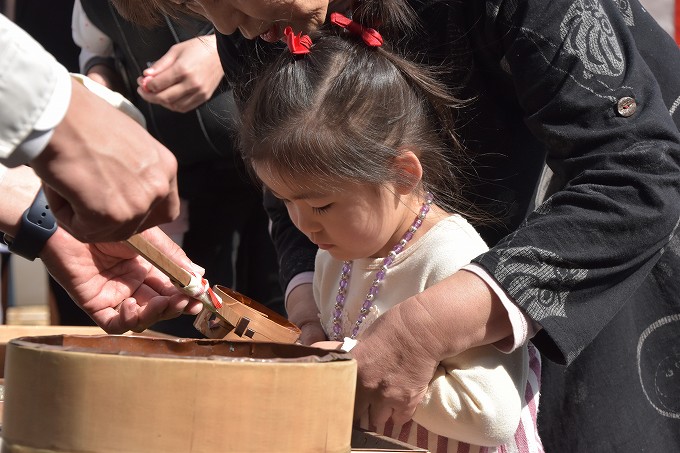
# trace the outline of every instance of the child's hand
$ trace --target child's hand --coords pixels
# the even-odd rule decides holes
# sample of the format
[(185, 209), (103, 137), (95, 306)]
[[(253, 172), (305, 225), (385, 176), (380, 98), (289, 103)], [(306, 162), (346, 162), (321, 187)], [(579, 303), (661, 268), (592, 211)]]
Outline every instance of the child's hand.
[(302, 331), (299, 340), (302, 345), (310, 345), (316, 342), (327, 340), (326, 335), (320, 323), (319, 314), (313, 295), (312, 286), (310, 282), (296, 286), (289, 294), (286, 303), (286, 308), (289, 320), (299, 327)]
[(310, 345), (327, 349), (336, 349), (334, 348), (327, 348), (323, 346), (315, 346), (320, 343), (338, 343), (334, 342), (326, 341), (327, 339), (324, 331), (320, 323), (317, 318), (317, 322), (311, 321), (298, 326), (301, 330), (301, 334), (299, 340), (302, 345)]

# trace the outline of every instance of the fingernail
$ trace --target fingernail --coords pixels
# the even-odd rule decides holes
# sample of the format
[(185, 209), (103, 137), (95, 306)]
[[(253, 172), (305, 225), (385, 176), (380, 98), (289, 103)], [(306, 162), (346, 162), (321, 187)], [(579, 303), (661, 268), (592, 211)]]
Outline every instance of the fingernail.
[(149, 87), (147, 86), (149, 81), (153, 78), (150, 76), (145, 76), (142, 81), (142, 88), (146, 91), (152, 93), (153, 93), (153, 90)]

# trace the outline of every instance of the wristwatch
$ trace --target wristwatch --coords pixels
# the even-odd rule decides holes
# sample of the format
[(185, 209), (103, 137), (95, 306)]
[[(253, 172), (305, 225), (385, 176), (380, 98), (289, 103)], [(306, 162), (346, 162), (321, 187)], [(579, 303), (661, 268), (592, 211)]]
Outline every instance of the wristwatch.
[(8, 246), (9, 251), (32, 261), (38, 256), (47, 241), (57, 229), (57, 222), (50, 209), (46, 197), (41, 187), (32, 204), (24, 213), (22, 217), (19, 229), (14, 237), (7, 234), (3, 237), (4, 241)]

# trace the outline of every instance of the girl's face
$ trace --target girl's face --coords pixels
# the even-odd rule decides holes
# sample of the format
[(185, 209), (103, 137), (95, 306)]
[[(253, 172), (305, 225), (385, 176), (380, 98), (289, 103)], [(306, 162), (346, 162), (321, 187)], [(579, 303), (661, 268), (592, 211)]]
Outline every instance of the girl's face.
[(269, 42), (274, 42), (281, 38), (284, 28), (289, 25), (297, 32), (308, 32), (317, 28), (324, 22), (330, 0), (183, 0), (167, 0), (177, 4), (180, 4), (205, 17), (212, 22), (217, 30), (224, 34), (232, 34), (238, 29), (246, 38), (253, 39), (259, 36)]
[(311, 189), (300, 189), (302, 181), (298, 178), (295, 185), (291, 185), (276, 173), (255, 165), (255, 171), (262, 182), (271, 190), (274, 195), (283, 201), (295, 226), (321, 249), (326, 250), (336, 259), (347, 260), (370, 257), (378, 258), (386, 256), (394, 245), (398, 242), (413, 220), (414, 214), (413, 208), (404, 205), (404, 196), (398, 195), (394, 187), (377, 187), (370, 185), (364, 185), (329, 182)]

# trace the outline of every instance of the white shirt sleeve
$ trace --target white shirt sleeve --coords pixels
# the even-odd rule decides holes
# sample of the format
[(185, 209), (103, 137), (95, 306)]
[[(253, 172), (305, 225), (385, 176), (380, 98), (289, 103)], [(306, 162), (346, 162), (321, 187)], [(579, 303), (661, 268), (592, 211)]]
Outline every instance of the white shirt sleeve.
[(436, 369), (433, 378), (423, 399), (416, 410), (412, 419), (431, 431), (440, 435), (476, 445), (491, 446), (507, 443), (514, 435), (520, 420), (522, 401), (520, 392), (524, 389), (527, 376), (528, 356), (526, 348), (520, 348), (508, 354), (502, 352), (492, 346), (486, 346), (470, 349), (454, 357), (443, 360)]
[(27, 33), (4, 16), (0, 14), (0, 65), (2, 72), (0, 79), (0, 105), (13, 107), (0, 109), (0, 163), (12, 167), (30, 162), (44, 149), (54, 128), (63, 118), (70, 102), (71, 90), (71, 82), (66, 68), (57, 62), (55, 58)]
[(303, 272), (293, 277), (286, 288), (284, 300), (284, 304), (287, 308), (287, 302), (289, 294), (298, 286), (302, 284), (309, 284), (313, 283), (314, 277), (314, 272), (309, 271), (307, 272)]

